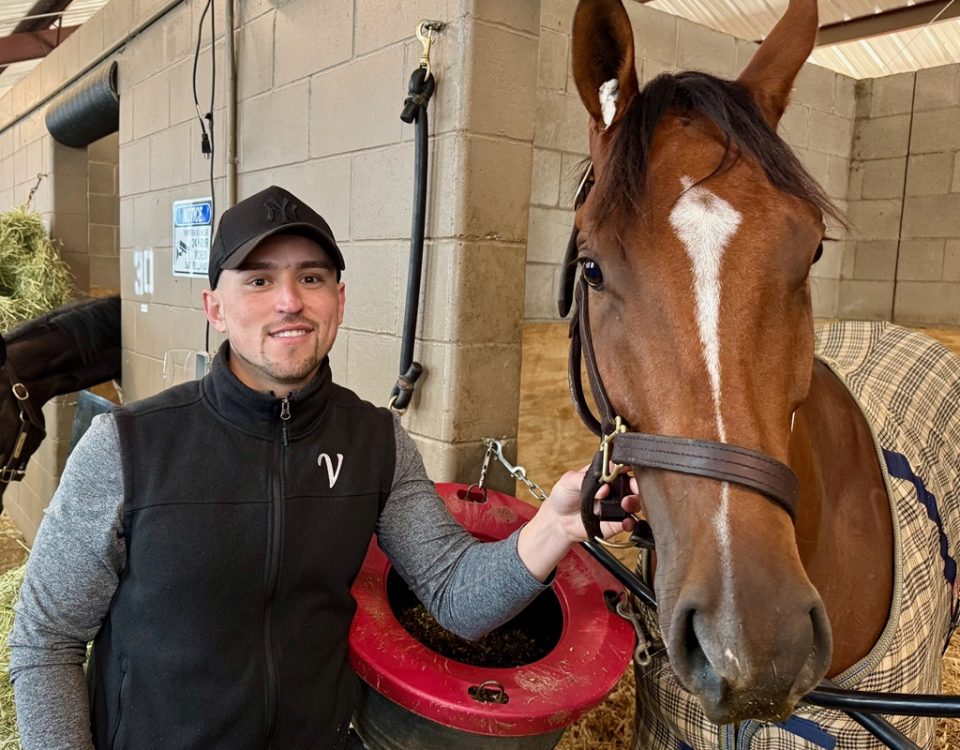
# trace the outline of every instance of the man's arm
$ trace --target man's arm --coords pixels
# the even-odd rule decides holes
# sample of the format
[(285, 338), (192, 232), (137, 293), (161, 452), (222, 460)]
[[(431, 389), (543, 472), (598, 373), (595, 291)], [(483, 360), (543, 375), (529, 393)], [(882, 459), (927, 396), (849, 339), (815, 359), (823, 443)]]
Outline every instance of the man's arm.
[(25, 580), (15, 610), (15, 621), (8, 640), (11, 650), (10, 673), (13, 683), (23, 750), (93, 750), (88, 697), (83, 674), (87, 643), (96, 635), (113, 596), (126, 555), (120, 511), (123, 494), (119, 449), (114, 421), (109, 415), (96, 418), (69, 458), (58, 489), (42, 521), (28, 563)]
[[(546, 587), (555, 567), (572, 545), (586, 538), (579, 512), (579, 490), (584, 473), (567, 472), (529, 523), (500, 542), (482, 543), (466, 532), (449, 513), (426, 474), (416, 444), (395, 419), (397, 451), (395, 474), (391, 494), (381, 515), (378, 528), (379, 543), (418, 598), (445, 628), (473, 640), (512, 618)], [(621, 529), (622, 525), (603, 523), (603, 529), (608, 536)]]

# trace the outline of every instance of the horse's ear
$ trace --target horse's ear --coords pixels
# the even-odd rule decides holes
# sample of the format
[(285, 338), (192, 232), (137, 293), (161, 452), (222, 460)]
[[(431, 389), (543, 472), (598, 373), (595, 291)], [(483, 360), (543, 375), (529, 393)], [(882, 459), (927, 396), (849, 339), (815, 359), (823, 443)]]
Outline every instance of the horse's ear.
[(737, 80), (750, 90), (772, 128), (776, 127), (787, 105), (794, 79), (813, 49), (818, 31), (817, 0), (790, 0), (787, 10), (761, 45)]
[(635, 67), (633, 31), (627, 14), (620, 0), (580, 0), (576, 9), (573, 26), (572, 57), (574, 78), (582, 101), (598, 127), (602, 130), (620, 119), (639, 89)]

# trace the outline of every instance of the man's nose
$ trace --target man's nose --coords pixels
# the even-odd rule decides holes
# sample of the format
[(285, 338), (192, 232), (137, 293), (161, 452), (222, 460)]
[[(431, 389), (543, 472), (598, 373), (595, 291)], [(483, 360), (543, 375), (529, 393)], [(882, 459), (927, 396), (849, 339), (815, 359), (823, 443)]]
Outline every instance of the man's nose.
[(279, 312), (299, 312), (303, 307), (303, 301), (301, 295), (301, 290), (295, 279), (285, 279), (278, 285), (278, 295), (276, 301), (276, 306)]

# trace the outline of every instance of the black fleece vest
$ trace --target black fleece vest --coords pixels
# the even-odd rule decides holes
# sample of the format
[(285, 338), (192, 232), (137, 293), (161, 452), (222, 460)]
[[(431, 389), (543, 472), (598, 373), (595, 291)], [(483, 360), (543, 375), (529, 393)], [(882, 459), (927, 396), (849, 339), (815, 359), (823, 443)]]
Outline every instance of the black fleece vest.
[(309, 387), (289, 397), (289, 419), (281, 419), (284, 403), (271, 395), (249, 390), (228, 370), (225, 345), (208, 376), (115, 411), (123, 468), (123, 522), (127, 560), (108, 614), (95, 641), (89, 674), (93, 734), (97, 750), (324, 750), (342, 747), (355, 701), (356, 683), (347, 659), (348, 630), (356, 606), (350, 592), (394, 477), (395, 442), (391, 415), (332, 383), (327, 361)]

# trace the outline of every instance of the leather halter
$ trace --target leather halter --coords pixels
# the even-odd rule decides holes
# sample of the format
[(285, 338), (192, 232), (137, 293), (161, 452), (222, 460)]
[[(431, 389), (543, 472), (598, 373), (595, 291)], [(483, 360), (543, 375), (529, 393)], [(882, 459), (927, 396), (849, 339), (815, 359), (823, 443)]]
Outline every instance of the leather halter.
[(19, 409), (20, 424), (13, 445), (0, 470), (0, 483), (7, 484), (12, 481), (21, 481), (26, 472), (26, 466), (29, 459), (46, 436), (45, 423), (42, 413), (32, 403), (30, 394), (25, 384), (16, 375), (9, 359), (0, 368), (9, 383)]
[[(568, 383), (576, 411), (588, 428), (601, 437), (601, 446), (591, 465), (581, 491), (581, 518), (590, 539), (602, 538), (599, 520), (618, 520), (624, 517), (616, 492), (611, 493), (615, 497), (602, 502), (599, 517), (594, 511), (594, 496), (603, 483), (612, 483), (626, 466), (655, 468), (695, 475), (738, 484), (759, 492), (786, 511), (795, 522), (798, 480), (790, 467), (764, 453), (728, 443), (629, 431), (610, 403), (596, 364), (589, 317), (589, 288), (581, 273), (579, 281), (575, 281), (578, 229), (574, 226), (566, 252), (558, 304), (562, 317), (570, 310), (572, 296), (577, 308), (571, 320)], [(585, 362), (592, 392), (601, 417), (595, 417), (586, 401), (581, 376), (581, 361)], [(592, 184), (592, 164), (584, 175), (575, 202), (575, 209), (582, 205)], [(612, 471), (607, 471), (610, 460), (616, 465)]]

